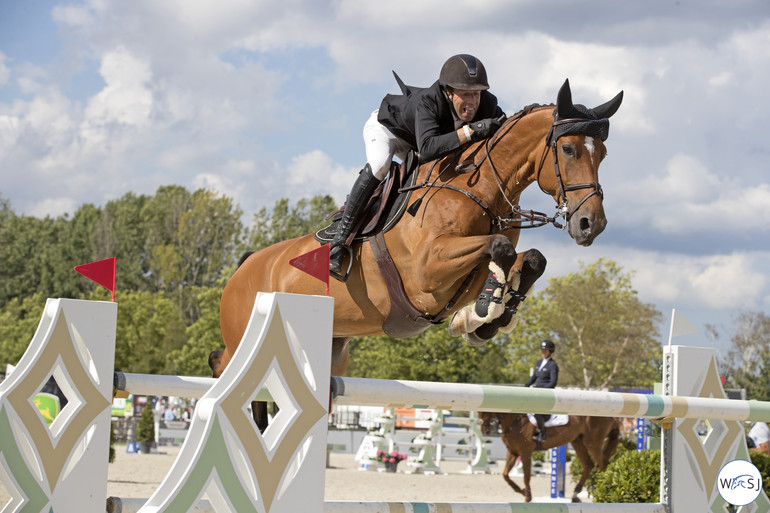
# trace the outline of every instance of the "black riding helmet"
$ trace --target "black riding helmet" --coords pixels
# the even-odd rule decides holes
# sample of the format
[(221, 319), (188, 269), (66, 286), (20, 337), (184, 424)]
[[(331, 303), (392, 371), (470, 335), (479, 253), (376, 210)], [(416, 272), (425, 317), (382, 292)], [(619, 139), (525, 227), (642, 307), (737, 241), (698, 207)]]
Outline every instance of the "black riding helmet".
[(480, 60), (473, 56), (466, 54), (459, 54), (449, 58), (442, 67), (439, 78), (439, 82), (442, 86), (460, 90), (473, 91), (487, 90), (489, 87), (486, 71)]
[(546, 349), (552, 352), (552, 354), (555, 350), (555, 344), (549, 339), (545, 339), (547, 340), (543, 340), (540, 344), (540, 348), (541, 350)]

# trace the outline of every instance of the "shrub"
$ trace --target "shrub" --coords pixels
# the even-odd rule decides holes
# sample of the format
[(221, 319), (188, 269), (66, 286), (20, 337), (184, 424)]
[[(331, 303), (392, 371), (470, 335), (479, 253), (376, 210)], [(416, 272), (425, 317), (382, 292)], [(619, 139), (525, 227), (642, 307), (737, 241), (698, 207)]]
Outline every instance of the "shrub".
[(754, 450), (749, 451), (751, 462), (759, 469), (763, 482), (763, 489), (766, 495), (770, 496), (770, 455)]
[(613, 503), (655, 503), (660, 501), (660, 471), (661, 457), (660, 450), (647, 450), (642, 452), (632, 451), (623, 451), (608, 467), (606, 471), (597, 475), (594, 480), (593, 496), (594, 502)]
[(155, 442), (154, 417), (152, 407), (151, 397), (148, 397), (137, 427), (137, 441), (151, 442)]
[[(616, 451), (610, 459), (610, 463), (614, 461), (625, 451), (636, 451), (636, 443), (634, 440), (627, 438), (621, 438)], [(582, 463), (578, 457), (574, 457), (571, 461), (569, 468), (571, 482), (575, 484), (579, 481), (581, 474), (582, 476), (583, 467)], [(583, 487), (587, 490), (592, 490), (595, 479), (600, 472), (597, 466), (593, 468)]]

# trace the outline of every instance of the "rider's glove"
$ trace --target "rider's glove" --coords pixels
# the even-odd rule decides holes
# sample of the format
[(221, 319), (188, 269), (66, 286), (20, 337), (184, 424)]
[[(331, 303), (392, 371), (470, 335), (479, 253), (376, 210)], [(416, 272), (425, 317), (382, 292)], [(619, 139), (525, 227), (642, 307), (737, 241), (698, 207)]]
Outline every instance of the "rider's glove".
[(474, 121), (469, 124), (473, 131), (472, 140), (477, 141), (491, 137), (498, 129), (504, 119), (504, 115), (500, 118), (489, 118), (477, 121)]

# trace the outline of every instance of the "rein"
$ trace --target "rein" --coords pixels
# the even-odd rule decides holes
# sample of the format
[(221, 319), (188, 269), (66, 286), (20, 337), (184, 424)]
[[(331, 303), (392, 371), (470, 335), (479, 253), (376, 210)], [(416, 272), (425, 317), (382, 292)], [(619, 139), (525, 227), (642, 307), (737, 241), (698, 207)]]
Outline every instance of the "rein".
[[(514, 229), (524, 229), (535, 228), (551, 224), (560, 229), (566, 226), (557, 220), (562, 216), (567, 223), (573, 214), (593, 195), (598, 195), (603, 199), (603, 190), (598, 182), (571, 185), (565, 186), (559, 167), (557, 149), (557, 138), (553, 137), (555, 127), (564, 124), (585, 121), (579, 118), (569, 118), (554, 121), (546, 137), (545, 146), (536, 174), (536, 180), (541, 190), (546, 193), (539, 181), (541, 171), (550, 146), (553, 156), (556, 180), (559, 187), (556, 215), (552, 216), (533, 210), (524, 210), (517, 204), (512, 203), (505, 193), (500, 176), (491, 158), (490, 149), (525, 116), (532, 111), (532, 105), (514, 117), (508, 119), (492, 138), (486, 139), (483, 145), (485, 152), (480, 161), (472, 164), (473, 171), (478, 171), (484, 160), (488, 160), (499, 190), (511, 209), (510, 217), (495, 215), (484, 201), (469, 191), (452, 184), (440, 184), (436, 183), (447, 168), (443, 168), (432, 182), (428, 182), (438, 160), (434, 161), (423, 183), (399, 189), (399, 193), (424, 188), (429, 189), (409, 207), (409, 212), (414, 215), (422, 200), (431, 188), (448, 189), (461, 193), (479, 205), (492, 221), (490, 232)], [(576, 207), (570, 211), (567, 200), (566, 192), (592, 187), (592, 192), (582, 198)], [(456, 171), (463, 173), (470, 172), (462, 169), (468, 165), (466, 161), (456, 166)]]

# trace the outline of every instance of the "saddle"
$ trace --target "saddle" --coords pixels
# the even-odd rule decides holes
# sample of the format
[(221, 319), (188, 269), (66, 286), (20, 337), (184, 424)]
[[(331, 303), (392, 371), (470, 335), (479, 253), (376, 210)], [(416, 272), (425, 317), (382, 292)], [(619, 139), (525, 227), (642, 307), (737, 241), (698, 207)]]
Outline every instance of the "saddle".
[[(404, 214), (412, 191), (412, 186), (416, 183), (419, 161), (417, 155), (414, 151), (410, 151), (405, 158), (404, 162), (400, 164), (393, 162), (387, 177), (375, 190), (370, 199), (359, 222), (354, 228), (345, 244), (350, 245), (355, 241), (362, 241), (377, 234), (385, 233), (391, 229)], [(315, 240), (322, 244), (330, 243), (333, 239), (345, 208), (344, 203), (341, 208), (329, 215), (326, 219), (331, 219), (331, 223), (314, 234)], [(399, 189), (406, 189), (402, 193)]]

